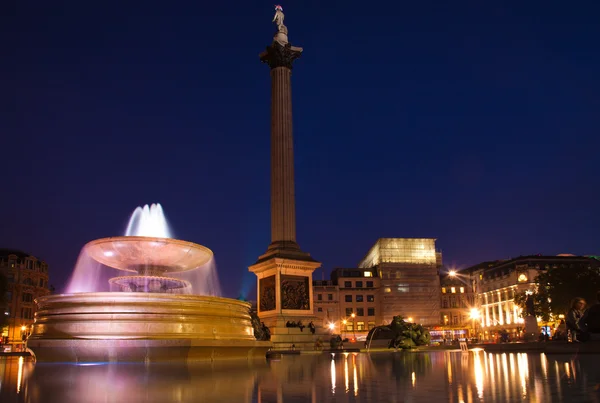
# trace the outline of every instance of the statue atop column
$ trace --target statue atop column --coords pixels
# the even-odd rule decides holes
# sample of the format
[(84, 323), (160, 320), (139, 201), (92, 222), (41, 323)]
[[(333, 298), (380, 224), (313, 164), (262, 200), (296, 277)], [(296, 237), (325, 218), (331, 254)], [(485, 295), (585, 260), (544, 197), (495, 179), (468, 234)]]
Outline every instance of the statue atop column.
[(273, 39), (283, 45), (288, 44), (288, 38), (287, 36), (288, 32), (287, 28), (284, 24), (284, 20), (285, 16), (283, 12), (283, 9), (281, 5), (275, 5), (275, 13), (274, 17), (272, 21), (277, 25), (277, 31)]
[(272, 68), (281, 67), (292, 68), (292, 64), (295, 59), (299, 58), (303, 50), (301, 47), (292, 46), (288, 40), (288, 30), (284, 23), (284, 15), (282, 5), (275, 5), (275, 14), (272, 21), (277, 26), (277, 30), (274, 36), (271, 45), (267, 47), (266, 51), (260, 54), (260, 60), (268, 64)]
[(287, 28), (284, 24), (284, 18), (285, 18), (282, 7), (283, 6), (277, 5), (275, 7), (276, 12), (272, 22), (275, 22), (278, 28), (278, 32), (283, 32), (287, 34)]

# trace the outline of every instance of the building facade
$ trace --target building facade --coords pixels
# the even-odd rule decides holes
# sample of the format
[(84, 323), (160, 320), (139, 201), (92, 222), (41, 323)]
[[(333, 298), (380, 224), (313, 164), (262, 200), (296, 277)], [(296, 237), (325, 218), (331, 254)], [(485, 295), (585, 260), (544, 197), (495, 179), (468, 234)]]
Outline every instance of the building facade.
[(475, 321), (479, 319), (478, 312), (476, 307), (475, 296), (470, 278), (462, 273), (451, 271), (451, 272), (440, 275), (440, 313), (441, 333), (432, 332), (432, 336), (440, 336), (434, 339), (451, 340), (461, 339), (469, 337), (472, 338), (476, 337), (476, 326)]
[(3, 314), (8, 317), (8, 325), (2, 329), (3, 344), (13, 345), (13, 350), (22, 345), (31, 330), (36, 307), (34, 302), (36, 298), (50, 294), (48, 267), (45, 262), (24, 252), (13, 250), (0, 250), (0, 269), (7, 278), (8, 286), (5, 305)]
[(541, 271), (553, 268), (563, 268), (568, 270), (576, 265), (599, 265), (597, 260), (582, 256), (567, 255), (549, 256), (533, 255), (535, 256), (524, 256), (504, 261), (500, 261), (486, 267), (476, 267), (467, 269), (472, 281), (476, 297), (476, 304), (479, 310), (480, 336), (483, 340), (497, 340), (500, 332), (507, 331), (512, 341), (521, 338), (524, 331), (524, 320), (522, 316), (522, 309), (514, 303), (515, 296), (523, 292), (535, 292), (536, 288), (535, 278)]
[(383, 323), (390, 323), (395, 315), (402, 315), (406, 320), (428, 326), (438, 325), (440, 320), (440, 291), (439, 272), (442, 262), (442, 256), (435, 248), (435, 238), (381, 238), (373, 246), (359, 264), (359, 268), (376, 272), (381, 284), (381, 317)]
[(337, 268), (331, 272), (331, 281), (313, 281), (313, 295), (315, 295), (315, 314), (323, 320), (323, 326), (331, 329), (332, 333), (341, 334), (344, 338), (361, 339), (366, 336), (370, 329), (383, 324), (380, 289), (380, 281), (375, 271), (355, 268)]

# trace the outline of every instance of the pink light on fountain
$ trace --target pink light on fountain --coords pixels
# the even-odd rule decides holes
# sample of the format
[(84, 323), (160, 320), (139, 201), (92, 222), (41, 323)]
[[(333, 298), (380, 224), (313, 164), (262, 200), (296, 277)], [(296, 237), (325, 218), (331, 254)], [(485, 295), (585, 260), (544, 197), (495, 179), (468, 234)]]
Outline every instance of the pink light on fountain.
[[(90, 242), (83, 247), (70, 281), (65, 292), (70, 293), (101, 292), (106, 291), (175, 293), (220, 296), (221, 292), (212, 251), (201, 245), (172, 238), (172, 236), (161, 205), (157, 203), (136, 208), (130, 217), (125, 236), (98, 239)], [(125, 276), (116, 274), (115, 270), (131, 272), (136, 274)]]

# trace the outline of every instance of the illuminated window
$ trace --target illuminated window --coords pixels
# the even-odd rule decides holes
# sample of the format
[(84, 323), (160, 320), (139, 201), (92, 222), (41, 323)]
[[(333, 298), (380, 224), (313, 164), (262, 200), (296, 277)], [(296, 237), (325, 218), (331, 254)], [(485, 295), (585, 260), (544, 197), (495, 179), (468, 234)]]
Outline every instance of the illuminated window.
[(460, 293), (464, 293), (465, 291), (464, 287), (460, 287)]
[(372, 272), (368, 271), (365, 271), (364, 273), (364, 277), (373, 277), (373, 276)]
[(451, 293), (456, 293), (456, 288), (455, 287), (451, 287)]
[(441, 293), (446, 293), (446, 288), (444, 287), (442, 287), (441, 291), (443, 292)]
[(389, 293), (391, 292), (391, 288), (390, 287), (386, 287), (384, 290), (385, 293)]
[(362, 331), (365, 330), (365, 323), (361, 321), (357, 322), (357, 329), (358, 331)]
[(520, 274), (518, 278), (518, 281), (522, 282), (526, 282), (527, 280), (527, 276), (524, 274)]

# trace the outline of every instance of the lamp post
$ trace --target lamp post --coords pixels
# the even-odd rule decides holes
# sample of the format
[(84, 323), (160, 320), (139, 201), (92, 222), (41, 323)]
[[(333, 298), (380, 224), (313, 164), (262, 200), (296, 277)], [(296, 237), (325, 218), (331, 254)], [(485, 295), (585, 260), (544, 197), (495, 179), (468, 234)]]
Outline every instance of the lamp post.
[(24, 351), (25, 349), (25, 345), (27, 336), (26, 329), (27, 329), (25, 325), (22, 325), (21, 328), (21, 338), (22, 342), (21, 351)]
[(354, 314), (356, 313), (352, 313), (351, 315), (353, 324), (353, 337), (355, 342), (356, 340), (356, 330), (355, 321), (354, 319), (356, 315)]
[(342, 339), (344, 339), (344, 333), (345, 333), (347, 329), (346, 330), (347, 320), (345, 319), (342, 320), (343, 327), (343, 331), (341, 332), (342, 334)]

